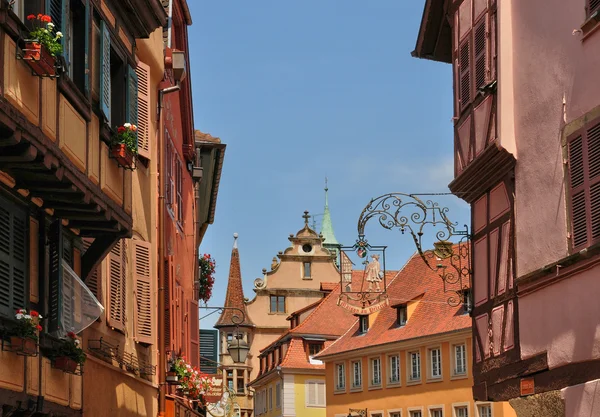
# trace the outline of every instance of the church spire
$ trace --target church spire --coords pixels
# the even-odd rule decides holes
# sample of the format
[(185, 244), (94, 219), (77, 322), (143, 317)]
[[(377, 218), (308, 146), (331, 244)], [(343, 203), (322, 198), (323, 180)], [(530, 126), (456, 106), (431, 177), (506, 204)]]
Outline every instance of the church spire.
[(237, 242), (238, 234), (234, 232), (234, 242), (231, 255), (228, 283), (224, 307), (236, 308), (242, 310), (246, 317), (242, 323), (239, 311), (231, 309), (224, 309), (214, 327), (216, 328), (234, 326), (237, 324), (248, 327), (255, 326), (248, 315), (244, 299), (240, 264), (238, 246)]
[(328, 190), (327, 177), (325, 180), (325, 206), (323, 218), (322, 222), (321, 233), (325, 240), (323, 244), (326, 248), (330, 249), (334, 249), (339, 248), (340, 244), (335, 237), (331, 219), (331, 216), (328, 203)]

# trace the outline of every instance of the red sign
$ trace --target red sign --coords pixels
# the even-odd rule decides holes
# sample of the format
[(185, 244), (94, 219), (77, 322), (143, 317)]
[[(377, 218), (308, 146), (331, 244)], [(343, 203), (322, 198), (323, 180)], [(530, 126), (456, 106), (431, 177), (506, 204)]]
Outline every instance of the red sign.
[(520, 380), (520, 392), (521, 396), (533, 395), (535, 392), (535, 387), (534, 378), (524, 378)]

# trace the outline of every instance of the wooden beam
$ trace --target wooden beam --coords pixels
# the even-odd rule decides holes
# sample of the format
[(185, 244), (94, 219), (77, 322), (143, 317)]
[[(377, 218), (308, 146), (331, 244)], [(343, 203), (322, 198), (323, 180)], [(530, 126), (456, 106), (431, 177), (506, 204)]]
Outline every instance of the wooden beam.
[(58, 202), (51, 204), (45, 201), (44, 202), (44, 208), (51, 208), (54, 210), (62, 210), (60, 209), (79, 212), (90, 213), (99, 213), (103, 210), (97, 205), (93, 204), (76, 204), (62, 203)]
[(4, 153), (0, 154), (0, 164), (8, 162), (8, 163), (12, 162), (21, 163), (31, 162), (35, 160), (38, 152), (36, 148), (32, 146), (27, 146), (21, 153), (13, 155), (7, 155)]
[(20, 130), (15, 130), (11, 136), (7, 137), (0, 138), (0, 147), (11, 146), (18, 144), (21, 140), (22, 139), (21, 132)]
[(73, 210), (63, 209), (54, 210), (54, 216), (66, 219), (72, 222), (76, 220), (89, 221), (94, 221), (92, 220), (101, 221), (105, 221), (110, 219), (106, 212), (84, 212)]
[(51, 208), (55, 208), (54, 203), (71, 203), (75, 204), (80, 203), (85, 203), (84, 198), (85, 196), (80, 193), (69, 193), (47, 192), (43, 192), (39, 191), (35, 193), (34, 197), (41, 198), (45, 202), (44, 206)]
[(83, 255), (81, 259), (81, 277), (85, 282), (89, 274), (108, 254), (120, 238), (121, 237), (113, 233), (112, 235), (97, 236), (93, 242)]
[(119, 223), (115, 221), (84, 220), (70, 220), (69, 227), (81, 229), (92, 230), (115, 230), (119, 231), (120, 227)]

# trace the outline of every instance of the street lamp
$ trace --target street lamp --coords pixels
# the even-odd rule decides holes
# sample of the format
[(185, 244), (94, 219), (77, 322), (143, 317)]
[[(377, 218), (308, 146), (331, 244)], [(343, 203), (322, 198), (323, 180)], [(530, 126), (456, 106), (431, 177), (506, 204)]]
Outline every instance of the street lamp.
[(245, 314), (243, 310), (235, 307), (224, 307), (200, 306), (199, 309), (215, 310), (211, 313), (199, 319), (201, 320), (216, 312), (221, 313), (226, 310), (234, 310), (240, 313), (241, 317), (236, 314), (231, 315), (231, 320), (235, 325), (235, 333), (232, 339), (228, 344), (228, 352), (234, 363), (245, 363), (250, 348), (245, 340), (243, 340), (243, 336), (239, 331), (239, 325), (245, 321)]

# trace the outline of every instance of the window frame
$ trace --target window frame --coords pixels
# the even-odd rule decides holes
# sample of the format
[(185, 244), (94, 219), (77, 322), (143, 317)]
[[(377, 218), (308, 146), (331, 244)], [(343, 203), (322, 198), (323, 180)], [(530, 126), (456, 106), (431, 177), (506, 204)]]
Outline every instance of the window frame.
[[(334, 393), (346, 392), (346, 379), (347, 379), (345, 362), (339, 362), (334, 364), (335, 374), (335, 380)], [(342, 375), (342, 383), (340, 386), (340, 375)], [(341, 374), (339, 373), (341, 369)]]
[(360, 315), (359, 318), (359, 334), (365, 334), (368, 332), (369, 328), (369, 316), (367, 315)]
[[(307, 342), (307, 350), (309, 358), (311, 358), (317, 355), (322, 351), (324, 347), (324, 343), (322, 342), (318, 342), (310, 341), (312, 342)], [(312, 348), (314, 348), (315, 347), (319, 348), (318, 349), (316, 353), (312, 353)]]
[[(397, 312), (397, 325), (400, 327), (404, 327), (407, 323), (408, 321), (408, 317), (407, 306), (408, 305), (405, 304), (401, 305), (396, 308)], [(403, 322), (402, 320), (403, 317)]]
[(276, 397), (275, 404), (276, 409), (280, 409), (282, 405), (281, 401), (282, 397), (281, 386), (281, 382), (277, 382), (275, 387), (276, 391), (275, 396)]
[[(423, 417), (423, 407), (408, 407), (407, 409), (408, 413), (408, 417)], [(415, 414), (418, 413), (420, 414)]]
[(452, 407), (452, 417), (462, 417), (457, 411), (459, 409), (466, 409), (466, 416), (463, 417), (470, 417), (470, 403), (466, 402), (462, 402), (460, 403), (453, 403), (451, 407)]
[[(308, 408), (325, 408), (327, 403), (326, 396), (326, 385), (325, 380), (317, 379), (313, 379), (309, 380), (306, 380), (304, 384), (305, 388), (305, 406)], [(315, 390), (315, 403), (311, 404), (309, 400), (310, 396), (309, 395), (309, 391), (313, 386)], [(323, 394), (323, 403), (319, 403), (319, 386), (322, 386)]]
[[(400, 356), (399, 352), (394, 354), (387, 354), (387, 364), (388, 368), (387, 377), (387, 381), (386, 386), (401, 386), (401, 365)], [(392, 381), (393, 370), (392, 358), (397, 358), (397, 381)]]
[[(351, 373), (352, 371), (351, 380), (351, 391), (358, 391), (362, 390), (363, 381), (362, 374), (362, 359), (360, 359), (351, 361)], [(358, 384), (357, 381), (357, 375), (358, 377)], [(358, 368), (355, 366), (358, 365)]]
[[(271, 294), (270, 297), (270, 314), (284, 314), (286, 309), (286, 296), (281, 295)], [(275, 310), (273, 310), (273, 300), (275, 300)], [(284, 308), (282, 309), (284, 310), (280, 310), (280, 307)], [(281, 303), (283, 303), (283, 306), (281, 306)]]
[[(406, 352), (407, 358), (407, 385), (409, 385), (421, 383), (422, 379), (422, 368), (421, 353), (420, 349), (418, 350), (414, 350)], [(416, 368), (418, 372), (418, 376), (413, 378), (413, 372), (414, 368), (412, 355), (417, 354), (418, 363), (418, 367)]]
[[(443, 374), (442, 365), (443, 367), (442, 358), (442, 351), (441, 346), (435, 346), (433, 347), (429, 347), (427, 351), (428, 355), (427, 359), (428, 361), (428, 380), (435, 380), (435, 381), (443, 379)], [(434, 360), (438, 362), (437, 365), (438, 373), (434, 375)], [(434, 359), (434, 351), (435, 353), (436, 358)]]
[[(428, 417), (444, 417), (445, 413), (445, 408), (444, 404), (435, 404), (437, 405), (432, 405), (428, 406)], [(435, 415), (434, 413), (438, 414), (436, 413), (439, 412), (442, 414)]]
[(304, 261), (303, 264), (302, 271), (302, 275), (303, 279), (307, 280), (311, 280), (312, 278), (312, 263), (309, 261)]
[(388, 412), (388, 417), (402, 417), (402, 409), (389, 409)]
[[(468, 355), (466, 347), (466, 342), (457, 343), (452, 345), (453, 356), (453, 360), (452, 377), (464, 377), (468, 376)], [(463, 356), (462, 361), (464, 362), (463, 367), (464, 365), (464, 372), (459, 372), (458, 365), (458, 348), (462, 348), (463, 352)]]
[[(494, 417), (494, 410), (493, 403), (489, 402), (475, 402), (475, 405), (476, 417)], [(482, 415), (480, 411), (480, 407), (485, 407), (487, 406), (489, 410), (489, 414), (485, 415)]]
[[(369, 357), (369, 388), (373, 389), (377, 389), (382, 388), (383, 383), (382, 382), (382, 365), (380, 356)], [(375, 381), (375, 375), (376, 377), (375, 368), (375, 363), (377, 363), (378, 370), (377, 371), (378, 381)]]

